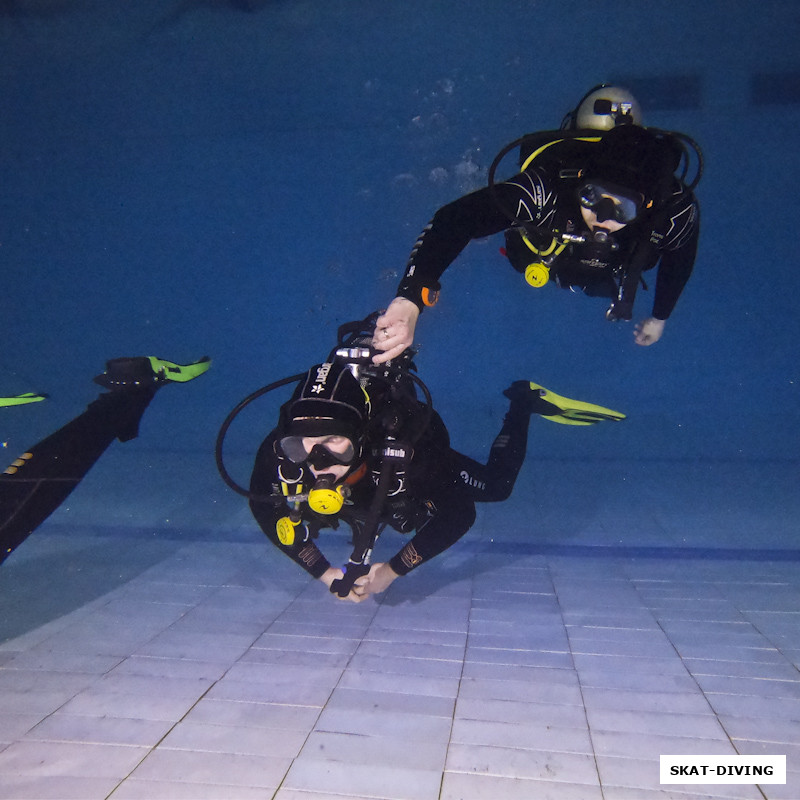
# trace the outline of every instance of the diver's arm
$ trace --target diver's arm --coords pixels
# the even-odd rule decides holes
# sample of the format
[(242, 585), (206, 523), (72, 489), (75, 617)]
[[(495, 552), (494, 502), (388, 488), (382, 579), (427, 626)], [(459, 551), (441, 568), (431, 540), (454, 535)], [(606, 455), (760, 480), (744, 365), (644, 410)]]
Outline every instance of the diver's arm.
[(662, 321), (668, 319), (692, 273), (696, 256), (699, 236), (699, 213), (696, 201), (689, 197), (684, 205), (665, 219), (663, 229), (663, 242), (660, 262), (658, 266), (652, 317)]
[[(420, 311), (433, 299), (425, 297), (438, 291), (440, 277), (471, 240), (499, 233), (510, 226), (511, 221), (498, 205), (491, 190), (487, 187), (464, 196), (440, 208), (418, 238), (411, 253), (404, 275), (398, 287), (397, 296), (405, 298), (416, 304)], [(495, 186), (498, 195), (504, 207), (516, 209), (523, 189), (516, 183), (512, 181)]]
[(361, 597), (383, 592), (398, 578), (438, 555), (459, 540), (475, 524), (475, 503), (465, 497), (460, 488), (461, 480), (458, 475), (460, 460), (449, 446), (449, 433), (435, 410), (424, 435), (417, 443), (412, 461), (406, 474), (409, 496), (425, 499), (417, 501), (417, 506), (422, 512), (422, 520), (418, 520), (415, 535), (391, 560), (372, 564), (368, 574), (356, 580), (354, 590)]
[[(426, 506), (436, 509), (434, 513), (426, 518), (417, 528), (415, 535), (389, 560), (388, 565), (399, 576), (404, 576), (417, 567), (442, 553), (460, 539), (471, 527), (474, 523), (476, 515), (474, 503), (466, 499), (460, 491), (460, 478), (454, 479), (451, 473), (449, 485), (441, 487), (440, 491), (427, 492), (422, 496), (427, 498)], [(437, 483), (437, 476), (431, 474), (430, 480)], [(448, 471), (442, 471), (441, 475), (446, 475)]]
[(652, 315), (655, 319), (665, 320), (669, 318), (680, 296), (692, 273), (694, 264), (697, 245), (696, 234), (686, 245), (678, 250), (663, 253), (658, 268)]
[(495, 197), (499, 198), (504, 208), (518, 209), (524, 198), (529, 201), (526, 177), (519, 176), (511, 181), (496, 185), (496, 196), (488, 187), (467, 195), (439, 209), (418, 239), (413, 249), (404, 275), (399, 285), (396, 296), (376, 325), (373, 347), (382, 352), (374, 358), (376, 364), (383, 363), (399, 355), (412, 344), (417, 320), (424, 307), (434, 305), (438, 296), (440, 276), (471, 240), (501, 232), (510, 226), (511, 220), (498, 206)]
[(663, 217), (661, 229), (654, 228), (651, 242), (660, 238), (662, 243), (661, 257), (658, 265), (652, 315), (638, 323), (634, 330), (634, 339), (637, 345), (650, 346), (661, 339), (665, 325), (692, 273), (696, 256), (699, 234), (699, 208), (693, 196), (689, 194), (683, 203)]
[[(254, 516), (268, 539), (280, 550), (314, 578), (320, 581), (329, 589), (334, 581), (343, 577), (345, 572), (340, 568), (333, 567), (309, 536), (308, 523), (302, 522), (295, 526), (297, 540), (291, 544), (282, 543), (277, 534), (277, 521), (288, 514), (288, 507), (276, 508), (268, 504), (251, 501), (250, 506)], [(351, 589), (349, 596), (342, 598), (336, 595), (337, 599), (353, 602), (360, 602), (365, 598), (357, 594)]]
[(649, 346), (659, 341), (663, 334), (666, 322), (673, 310), (692, 272), (696, 247), (696, 237), (685, 247), (678, 251), (663, 253), (658, 269), (652, 315), (638, 323), (634, 329), (634, 340), (637, 345)]
[(445, 551), (466, 533), (474, 522), (475, 513), (473, 504), (466, 504), (454, 513), (448, 514), (446, 509), (437, 508), (437, 515), (429, 522), (388, 562), (388, 566), (399, 576), (404, 576), (414, 569)]
[[(289, 509), (282, 497), (273, 497), (273, 484), (278, 473), (278, 463), (274, 448), (276, 434), (274, 430), (261, 445), (257, 454), (250, 482), (250, 491), (252, 495), (249, 505), (255, 519), (270, 542), (316, 579), (320, 579), (331, 565), (311, 538), (308, 523), (301, 520), (291, 531), (291, 541), (281, 540), (278, 534), (279, 521), (289, 516)], [(281, 523), (281, 530), (286, 531), (291, 522)]]
[(311, 538), (307, 523), (301, 522), (294, 527), (294, 541), (288, 544), (281, 541), (277, 533), (279, 520), (288, 516), (289, 508), (285, 505), (276, 507), (272, 504), (250, 500), (250, 507), (254, 517), (270, 542), (317, 580), (321, 578), (331, 565)]

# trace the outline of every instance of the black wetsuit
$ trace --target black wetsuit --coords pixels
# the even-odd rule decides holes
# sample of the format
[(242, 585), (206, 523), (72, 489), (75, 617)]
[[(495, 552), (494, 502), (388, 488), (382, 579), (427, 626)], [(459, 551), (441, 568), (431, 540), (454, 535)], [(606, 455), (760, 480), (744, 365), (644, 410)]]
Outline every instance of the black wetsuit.
[[(544, 253), (550, 246), (555, 235), (589, 233), (581, 216), (577, 193), (580, 179), (561, 177), (556, 166), (543, 159), (510, 180), (496, 185), (494, 194), (488, 187), (469, 194), (439, 209), (414, 246), (397, 294), (423, 307), (423, 288), (438, 290), (440, 276), (471, 240), (506, 231), (506, 253), (514, 268), (524, 273), (526, 266), (539, 259), (523, 240), (522, 230), (536, 249)], [(645, 214), (613, 235), (617, 250), (591, 243), (569, 243), (550, 263), (550, 280), (564, 288), (576, 288), (594, 296), (616, 297), (623, 268), (634, 272), (634, 287), (640, 273), (659, 265), (651, 316), (663, 320), (669, 317), (692, 271), (696, 253), (699, 225), (699, 209), (693, 194), (675, 179), (670, 198), (661, 202), (660, 210)], [(512, 227), (509, 214), (515, 215), (521, 222)]]
[[(426, 431), (414, 446), (411, 461), (393, 480), (380, 521), (403, 533), (413, 533), (412, 538), (388, 563), (401, 576), (447, 549), (469, 530), (475, 519), (475, 502), (505, 501), (511, 493), (526, 452), (530, 410), (524, 403), (512, 400), (502, 428), (492, 446), (488, 463), (484, 465), (451, 449), (447, 430), (438, 415), (434, 414)], [(303, 506), (304, 525), (297, 526), (299, 534), (293, 544), (281, 544), (275, 524), (290, 511), (282, 498), (282, 484), (313, 486), (314, 478), (306, 465), (296, 465), (276, 453), (275, 442), (277, 434), (274, 430), (262, 444), (257, 455), (250, 487), (252, 493), (276, 497), (277, 502), (250, 501), (252, 512), (268, 539), (314, 577), (320, 578), (330, 565), (313, 540), (321, 527), (332, 527), (338, 521), (315, 513)], [(363, 520), (375, 494), (379, 465), (370, 459), (361, 470), (353, 470), (352, 475), (364, 474), (351, 485), (350, 503), (343, 508), (342, 519), (352, 516)], [(368, 443), (364, 451), (371, 451)]]
[(153, 387), (140, 387), (103, 393), (80, 415), (21, 455), (0, 476), (0, 563), (6, 559), (69, 495), (114, 440), (127, 441), (136, 437), (141, 418), (157, 390)]

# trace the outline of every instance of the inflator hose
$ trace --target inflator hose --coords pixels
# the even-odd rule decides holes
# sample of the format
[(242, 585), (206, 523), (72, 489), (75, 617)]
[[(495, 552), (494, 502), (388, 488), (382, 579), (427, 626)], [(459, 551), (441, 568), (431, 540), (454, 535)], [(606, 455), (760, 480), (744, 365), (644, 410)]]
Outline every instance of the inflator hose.
[(274, 382), (257, 390), (242, 400), (227, 416), (218, 433), (215, 446), (215, 456), (217, 468), (224, 482), (232, 489), (239, 494), (253, 500), (265, 502), (274, 502), (273, 496), (256, 495), (238, 484), (230, 475), (224, 465), (223, 456), (223, 446), (225, 437), (231, 424), (241, 411), (253, 401), (274, 390), (290, 383), (300, 381), (307, 373), (301, 373)]

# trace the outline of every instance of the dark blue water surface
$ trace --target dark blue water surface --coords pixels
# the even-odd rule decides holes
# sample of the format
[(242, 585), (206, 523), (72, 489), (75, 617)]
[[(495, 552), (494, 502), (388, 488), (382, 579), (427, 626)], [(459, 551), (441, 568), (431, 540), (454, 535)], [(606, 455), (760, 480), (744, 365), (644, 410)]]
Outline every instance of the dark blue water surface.
[[(221, 499), (230, 493), (216, 477), (211, 451), (220, 422), (241, 396), (326, 356), (337, 325), (388, 304), (418, 233), (441, 204), (485, 184), (488, 167), (499, 148), (525, 131), (553, 128), (590, 86), (602, 81), (623, 81), (639, 92), (649, 125), (685, 131), (702, 143), (707, 169), (699, 190), (704, 224), (695, 272), (659, 344), (645, 349), (633, 345), (632, 325), (606, 323), (604, 302), (548, 289), (531, 290), (497, 253), (502, 237), (472, 244), (444, 276), (442, 301), (418, 325), (419, 367), (459, 448), (483, 458), (506, 407), (501, 392), (512, 380), (528, 377), (560, 392), (624, 410), (626, 422), (581, 430), (535, 421), (529, 461), (506, 513), (523, 516), (547, 461), (603, 464), (606, 459), (635, 463), (653, 498), (690, 474), (715, 484), (715, 502), (724, 506), (727, 486), (748, 513), (795, 503), (800, 407), (798, 403), (800, 112), (800, 7), (795, 1), (654, 3), (497, 0), (262, 0), (248, 4), (207, 0), (8, 0), (0, 4), (0, 321), (0, 394), (45, 390), (49, 402), (0, 412), (7, 459), (78, 412), (96, 394), (90, 380), (114, 356), (151, 354), (183, 362), (210, 354), (215, 366), (194, 385), (164, 389), (148, 413), (135, 452), (161, 454), (152, 466), (162, 491), (176, 498), (190, 485), (207, 484)], [(105, 518), (103, 486), (125, 482), (144, 509), (151, 501), (152, 473), (139, 492), (137, 472), (114, 476), (122, 467), (112, 454), (93, 472), (97, 523)], [(244, 421), (230, 436), (233, 456), (255, 449), (271, 411)], [(648, 316), (650, 295), (641, 292), (635, 316)], [(686, 514), (706, 495), (700, 490), (686, 498)], [(582, 504), (579, 484), (567, 502)]]

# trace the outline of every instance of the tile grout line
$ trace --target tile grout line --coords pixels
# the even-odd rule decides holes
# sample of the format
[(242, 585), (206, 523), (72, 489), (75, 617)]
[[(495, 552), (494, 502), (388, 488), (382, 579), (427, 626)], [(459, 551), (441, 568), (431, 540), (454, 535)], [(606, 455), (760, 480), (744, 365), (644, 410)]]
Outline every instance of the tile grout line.
[(584, 693), (584, 688), (581, 679), (580, 673), (575, 662), (570, 633), (569, 629), (564, 618), (564, 611), (561, 603), (557, 586), (549, 562), (546, 563), (547, 571), (551, 584), (554, 595), (558, 604), (559, 612), (566, 637), (570, 656), (578, 684), (586, 727), (589, 738), (592, 748), (592, 757), (597, 777), (597, 784), (600, 791), (601, 798), (605, 797), (603, 786), (598, 763), (596, 750), (591, 726), (589, 722)]
[[(155, 752), (164, 741), (188, 716), (208, 694), (252, 648), (256, 641), (264, 635), (286, 611), (290, 606), (294, 604), (307, 587), (301, 586), (294, 597), (280, 613), (259, 633), (254, 637), (251, 643), (241, 655), (229, 664), (225, 671), (210, 684), (196, 699), (180, 718), (176, 720), (130, 771), (121, 779), (110, 793), (106, 796), (105, 800), (111, 800), (116, 793), (142, 764)], [(153, 636), (150, 641), (152, 641), (175, 625), (178, 619), (164, 630)], [(135, 654), (130, 654), (122, 663)]]
[[(661, 621), (647, 603), (646, 598), (642, 596), (636, 580), (626, 575), (632, 586), (642, 605), (651, 614), (654, 621), (664, 635), (690, 678), (702, 695), (710, 710), (734, 751), (735, 753), (740, 754), (739, 750), (735, 743), (717, 714), (706, 693), (686, 663), (677, 647), (668, 633), (662, 625)], [(760, 785), (754, 784), (755, 788), (757, 789), (764, 800), (767, 800), (767, 796), (764, 792)], [(725, 603), (730, 603), (729, 599), (726, 596)], [(738, 614), (741, 615), (741, 611), (736, 608)]]
[(442, 800), (445, 778), (448, 772), (447, 767), (456, 715), (466, 665), (471, 633), (472, 621), (472, 613), (474, 600), (477, 553), (471, 553), (471, 566), (469, 604), (467, 615), (467, 627), (463, 652), (461, 670), (458, 681), (447, 740), (447, 744), (440, 782), (438, 799)]
[[(380, 598), (375, 598), (375, 606), (373, 614), (365, 625), (358, 644), (348, 658), (341, 670), (339, 678), (331, 689), (306, 735), (295, 757), (291, 758), (291, 763), (272, 795), (272, 800), (277, 798), (283, 787), (284, 783), (297, 759), (302, 753), (312, 735), (317, 729), (317, 725), (333, 694), (340, 685), (353, 660), (361, 647), (382, 605), (387, 592)], [(300, 593), (273, 622), (277, 621), (294, 603), (300, 595), (304, 593), (308, 587), (304, 586)]]

